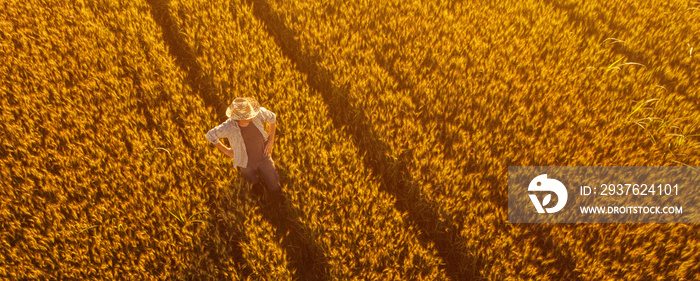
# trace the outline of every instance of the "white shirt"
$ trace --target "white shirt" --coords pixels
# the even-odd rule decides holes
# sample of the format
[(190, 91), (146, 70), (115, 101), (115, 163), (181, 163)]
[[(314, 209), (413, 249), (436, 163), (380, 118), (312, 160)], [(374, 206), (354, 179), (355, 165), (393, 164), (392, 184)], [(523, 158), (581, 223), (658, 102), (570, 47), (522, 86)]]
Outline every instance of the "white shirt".
[[(223, 138), (227, 138), (234, 153), (234, 167), (240, 167), (245, 168), (247, 167), (248, 159), (244, 142), (237, 122), (231, 118), (218, 125), (207, 132), (206, 137), (211, 143), (215, 144), (219, 143), (219, 139)], [(267, 141), (269, 136), (267, 132), (264, 130), (263, 121), (268, 122), (271, 124), (275, 123), (276, 119), (276, 114), (263, 107), (260, 107), (260, 113), (255, 117), (251, 123), (257, 127), (263, 136), (264, 140)]]

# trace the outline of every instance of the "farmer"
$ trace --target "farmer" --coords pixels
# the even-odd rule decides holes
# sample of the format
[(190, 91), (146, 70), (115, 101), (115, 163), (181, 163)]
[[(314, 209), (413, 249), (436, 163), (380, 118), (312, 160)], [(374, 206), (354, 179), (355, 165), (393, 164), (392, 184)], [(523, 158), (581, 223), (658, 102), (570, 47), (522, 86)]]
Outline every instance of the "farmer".
[[(277, 211), (280, 217), (287, 217), (283, 206), (284, 200), (281, 189), (279, 175), (271, 158), (271, 154), (274, 143), (276, 114), (263, 107), (252, 97), (237, 97), (228, 107), (225, 114), (230, 118), (212, 129), (206, 134), (206, 138), (222, 152), (234, 160), (234, 166), (239, 168), (242, 176), (247, 182), (253, 185), (259, 184), (258, 170), (260, 172), (269, 191), (272, 199), (277, 205)], [(227, 138), (231, 146), (230, 148), (224, 146), (218, 139)], [(269, 133), (264, 131), (263, 121), (270, 123)]]

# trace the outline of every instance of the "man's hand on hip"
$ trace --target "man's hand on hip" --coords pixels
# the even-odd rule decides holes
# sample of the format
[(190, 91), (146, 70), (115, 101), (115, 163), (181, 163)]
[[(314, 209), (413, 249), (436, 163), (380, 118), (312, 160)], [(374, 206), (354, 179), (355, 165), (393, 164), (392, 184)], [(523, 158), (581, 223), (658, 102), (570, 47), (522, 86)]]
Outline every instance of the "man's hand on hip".
[(264, 155), (267, 156), (271, 155), (273, 144), (274, 146), (274, 142), (273, 139), (270, 139), (266, 142), (264, 150)]

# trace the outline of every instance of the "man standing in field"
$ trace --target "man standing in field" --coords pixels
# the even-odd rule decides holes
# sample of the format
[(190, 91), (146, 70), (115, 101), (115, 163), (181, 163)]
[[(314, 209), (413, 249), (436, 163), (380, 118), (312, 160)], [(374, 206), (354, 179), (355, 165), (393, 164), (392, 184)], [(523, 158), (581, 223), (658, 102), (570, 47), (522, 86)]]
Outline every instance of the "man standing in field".
[[(258, 172), (260, 172), (273, 200), (277, 205), (277, 211), (281, 218), (287, 217), (283, 206), (284, 200), (281, 189), (279, 175), (271, 158), (271, 154), (274, 143), (276, 114), (263, 107), (252, 97), (238, 97), (227, 108), (226, 115), (230, 118), (206, 133), (207, 139), (226, 155), (234, 159), (234, 166), (239, 168), (242, 176), (245, 180), (254, 186), (260, 184)], [(218, 139), (227, 138), (231, 146), (230, 148), (224, 146)], [(269, 133), (265, 132), (263, 122), (269, 122)]]

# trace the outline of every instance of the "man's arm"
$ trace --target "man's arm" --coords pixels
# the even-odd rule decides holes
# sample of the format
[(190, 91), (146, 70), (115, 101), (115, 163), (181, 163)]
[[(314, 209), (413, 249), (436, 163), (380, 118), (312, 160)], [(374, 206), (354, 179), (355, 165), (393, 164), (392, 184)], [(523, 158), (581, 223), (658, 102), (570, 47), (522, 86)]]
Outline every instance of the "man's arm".
[(269, 136), (265, 146), (264, 153), (267, 157), (268, 156), (271, 154), (272, 148), (274, 144), (274, 140), (276, 127), (276, 121), (275, 123), (271, 123), (269, 126), (268, 134)]
[(219, 139), (223, 137), (226, 137), (227, 123), (225, 122), (207, 132), (206, 138), (221, 151), (226, 155), (233, 157), (233, 148), (228, 148), (221, 143)]
[(221, 142), (218, 142), (214, 144), (218, 149), (226, 155), (233, 158), (234, 156), (233, 150), (232, 148), (228, 148), (224, 146)]

